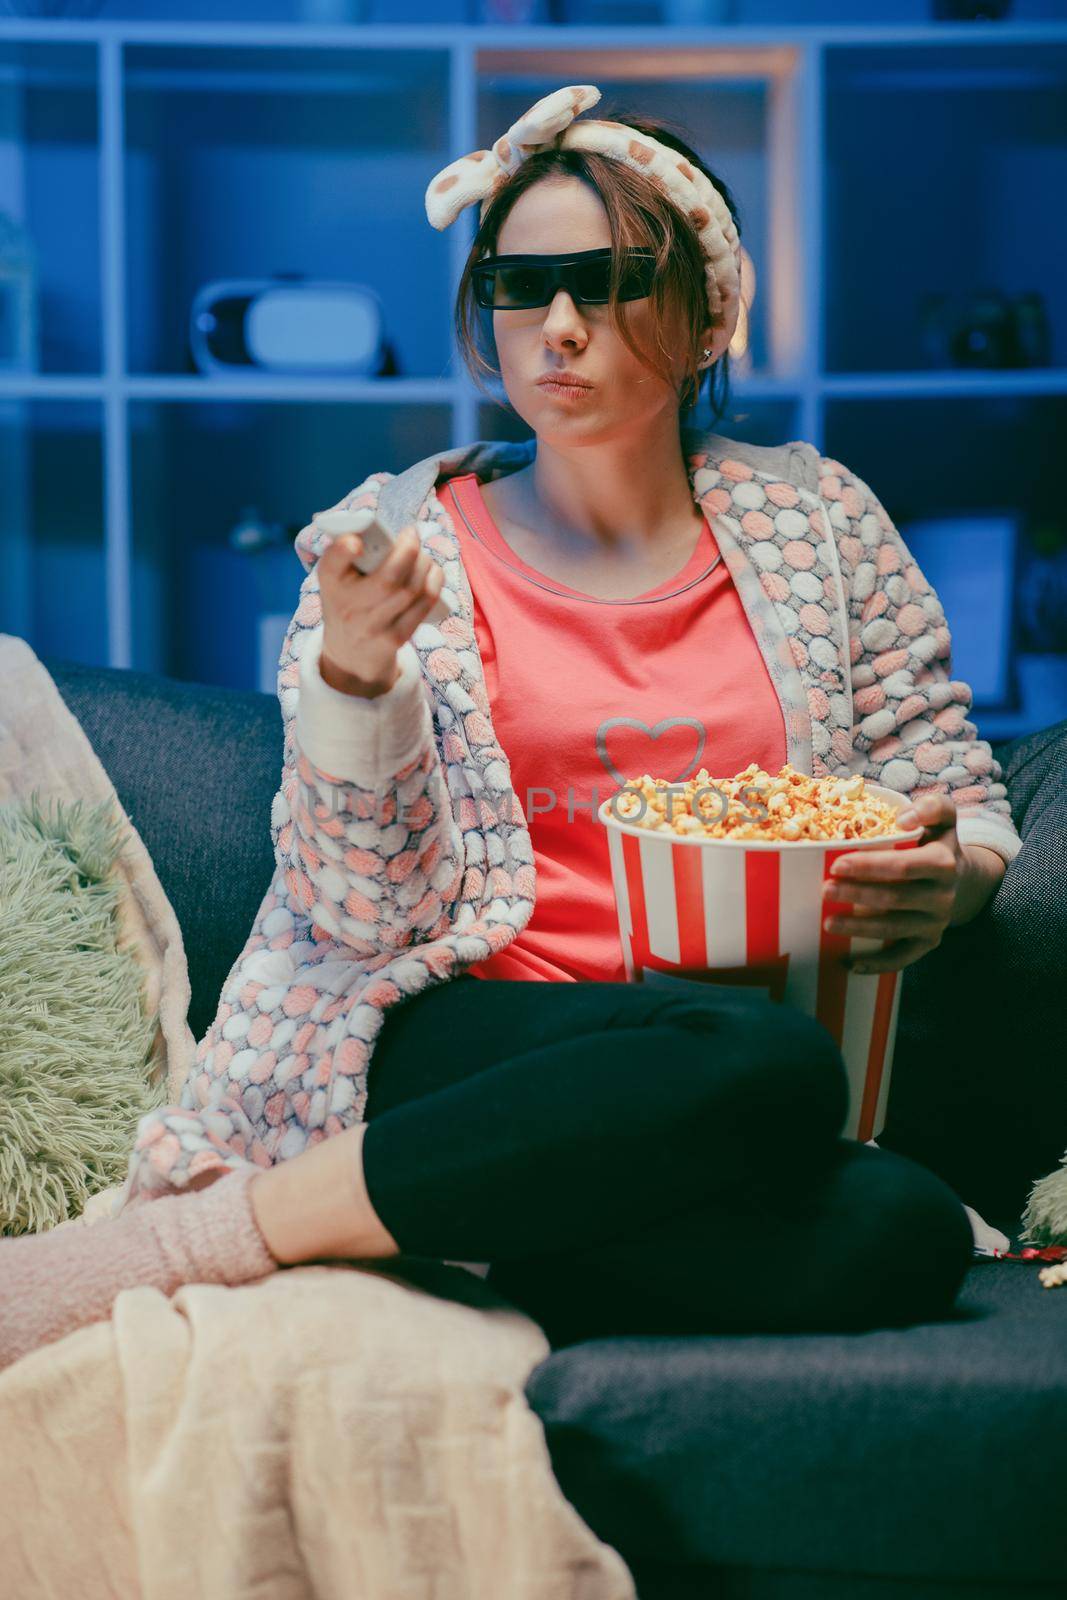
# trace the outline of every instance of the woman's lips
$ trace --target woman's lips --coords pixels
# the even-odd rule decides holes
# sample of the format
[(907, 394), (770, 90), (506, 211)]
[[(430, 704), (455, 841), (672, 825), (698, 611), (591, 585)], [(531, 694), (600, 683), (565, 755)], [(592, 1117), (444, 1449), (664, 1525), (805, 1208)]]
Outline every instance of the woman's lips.
[(538, 386), (543, 392), (565, 399), (577, 399), (590, 396), (593, 391), (592, 386), (575, 382), (567, 383), (555, 382), (551, 380), (538, 380)]

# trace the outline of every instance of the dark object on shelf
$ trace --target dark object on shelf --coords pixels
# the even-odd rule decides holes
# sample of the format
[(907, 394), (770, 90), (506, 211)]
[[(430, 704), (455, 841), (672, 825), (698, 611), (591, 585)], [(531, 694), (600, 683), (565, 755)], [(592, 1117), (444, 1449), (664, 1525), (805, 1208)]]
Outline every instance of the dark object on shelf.
[(1067, 526), (1049, 520), (1035, 523), (1026, 536), (1017, 595), (1019, 645), (1014, 664), (1017, 692), (1028, 718), (1067, 717)]
[(1043, 297), (1037, 291), (1016, 296), (1014, 303), (1014, 327), (1016, 347), (1016, 365), (1024, 367), (1045, 367), (1051, 365), (1051, 331)]
[(102, 0), (0, 0), (0, 14), (39, 19), (50, 18), (88, 18), (98, 15), (102, 5)]
[(1011, 0), (932, 0), (932, 9), (931, 14), (934, 20), (953, 21), (986, 20), (1001, 20), (1011, 10)]
[(1013, 339), (1007, 298), (999, 291), (973, 297), (964, 303), (963, 310), (953, 329), (950, 341), (950, 353), (953, 364), (958, 367), (1001, 368), (1013, 365)]
[(990, 290), (969, 294), (930, 293), (919, 299), (920, 347), (928, 368), (1012, 369), (1049, 365), (1051, 357), (1051, 334), (1042, 296), (1034, 290), (1010, 299), (1001, 291)]
[(1067, 653), (1067, 526), (1048, 521), (1035, 524), (1028, 533), (1024, 544), (1017, 598), (1021, 650), (1038, 653)]

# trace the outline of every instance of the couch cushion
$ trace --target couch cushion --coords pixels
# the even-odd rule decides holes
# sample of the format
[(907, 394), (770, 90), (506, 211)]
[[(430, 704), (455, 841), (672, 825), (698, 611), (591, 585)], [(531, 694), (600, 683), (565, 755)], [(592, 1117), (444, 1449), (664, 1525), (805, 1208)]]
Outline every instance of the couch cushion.
[(86, 734), (151, 857), (183, 932), (191, 985), (189, 1024), (198, 1042), (210, 1027), (230, 968), (243, 948), (275, 870), (269, 811), (282, 774), (283, 724), (275, 696), (185, 683), (153, 675), (40, 658)]
[(627, 1559), (763, 1568), (1014, 1583), (1063, 1579), (1063, 1489), (1067, 1479), (1067, 1289), (1044, 1289), (1032, 1265), (992, 1260), (971, 1268), (951, 1320), (843, 1335), (627, 1337), (591, 1340), (555, 1351), (530, 1373), (525, 1394), (542, 1420), (558, 1481), (580, 1515)]

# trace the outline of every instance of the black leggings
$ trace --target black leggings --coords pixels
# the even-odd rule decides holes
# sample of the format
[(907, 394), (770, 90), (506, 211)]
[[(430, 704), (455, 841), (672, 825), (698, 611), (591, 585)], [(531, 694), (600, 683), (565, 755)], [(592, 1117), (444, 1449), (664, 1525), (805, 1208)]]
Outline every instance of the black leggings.
[(393, 1004), (375, 1042), (370, 1067), (363, 1156), (368, 1196), (404, 1255), (492, 1264), (486, 1282), (540, 1323), (552, 1347), (611, 1334), (863, 1330), (937, 1318), (949, 1312), (973, 1258), (971, 1225), (959, 1197), (937, 1175), (904, 1156), (842, 1137), (849, 1097), (844, 1064), (829, 1031), (794, 1008), (741, 990), (711, 986), (684, 996), (640, 984), (486, 980), (461, 974)]

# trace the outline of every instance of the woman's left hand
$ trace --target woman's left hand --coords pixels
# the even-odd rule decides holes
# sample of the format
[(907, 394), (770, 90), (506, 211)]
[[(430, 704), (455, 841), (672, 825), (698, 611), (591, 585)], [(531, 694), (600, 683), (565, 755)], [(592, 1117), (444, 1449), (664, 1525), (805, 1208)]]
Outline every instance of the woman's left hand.
[(823, 920), (832, 934), (888, 940), (883, 949), (844, 957), (845, 965), (855, 972), (882, 972), (902, 969), (937, 947), (953, 915), (959, 884), (968, 864), (956, 832), (956, 807), (947, 794), (930, 793), (918, 796), (898, 818), (904, 828), (923, 824), (924, 832), (917, 846), (904, 850), (859, 850), (842, 855), (834, 864), (824, 890)]

